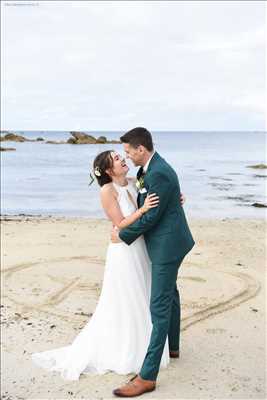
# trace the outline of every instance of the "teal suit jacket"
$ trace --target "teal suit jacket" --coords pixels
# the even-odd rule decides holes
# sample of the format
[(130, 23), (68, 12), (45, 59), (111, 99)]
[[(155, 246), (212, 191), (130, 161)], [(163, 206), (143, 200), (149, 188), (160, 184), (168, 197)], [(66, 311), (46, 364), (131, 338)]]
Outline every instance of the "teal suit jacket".
[(181, 259), (192, 249), (195, 243), (186, 220), (185, 214), (183, 208), (180, 203), (180, 187), (177, 175), (173, 168), (156, 152), (150, 162), (146, 173), (144, 177), (144, 183), (147, 193), (138, 195), (138, 204), (140, 208), (143, 205), (146, 197), (149, 193), (156, 193), (159, 197), (160, 202), (158, 206), (151, 209), (135, 222), (119, 232), (120, 239), (129, 245), (137, 239), (140, 235), (144, 235), (148, 253), (152, 262), (158, 264), (167, 263)]

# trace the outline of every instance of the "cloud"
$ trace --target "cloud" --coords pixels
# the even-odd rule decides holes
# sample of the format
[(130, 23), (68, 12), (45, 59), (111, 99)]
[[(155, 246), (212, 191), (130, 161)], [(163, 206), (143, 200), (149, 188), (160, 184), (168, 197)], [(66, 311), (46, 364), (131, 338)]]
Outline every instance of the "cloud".
[(239, 33), (237, 32), (233, 37), (224, 39), (211, 37), (209, 36), (183, 43), (178, 43), (179, 50), (190, 51), (207, 52), (212, 51), (216, 51), (218, 52), (227, 50), (232, 51), (250, 51), (254, 49), (262, 49), (265, 45), (265, 41), (266, 33), (265, 26), (254, 30)]
[(145, 124), (151, 129), (225, 129), (232, 130), (233, 126), (243, 129), (264, 129), (265, 116), (264, 112), (265, 58), (265, 27), (263, 2), (214, 2), (204, 1), (198, 2), (94, 1), (60, 2), (40, 1), (38, 6), (8, 7), (1, 3), (3, 26), (2, 44), (3, 49), (2, 66), (2, 124), (5, 129), (93, 129), (122, 130), (134, 125)]

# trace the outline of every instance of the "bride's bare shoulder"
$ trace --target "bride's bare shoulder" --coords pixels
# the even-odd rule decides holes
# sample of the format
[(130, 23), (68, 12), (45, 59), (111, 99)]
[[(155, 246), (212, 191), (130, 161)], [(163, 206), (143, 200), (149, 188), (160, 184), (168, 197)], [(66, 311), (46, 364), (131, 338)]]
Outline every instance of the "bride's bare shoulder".
[(105, 184), (101, 187), (100, 191), (101, 195), (101, 197), (107, 197), (111, 195), (115, 196), (116, 198), (117, 194), (117, 193), (112, 182)]

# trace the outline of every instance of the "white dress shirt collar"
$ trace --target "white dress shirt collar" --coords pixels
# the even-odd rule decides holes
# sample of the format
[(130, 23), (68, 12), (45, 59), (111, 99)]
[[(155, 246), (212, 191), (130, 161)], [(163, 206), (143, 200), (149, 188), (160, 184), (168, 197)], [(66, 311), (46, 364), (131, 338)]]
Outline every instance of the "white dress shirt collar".
[(146, 163), (143, 168), (143, 172), (146, 173), (150, 162), (152, 158), (155, 153), (155, 152), (154, 150), (151, 156)]

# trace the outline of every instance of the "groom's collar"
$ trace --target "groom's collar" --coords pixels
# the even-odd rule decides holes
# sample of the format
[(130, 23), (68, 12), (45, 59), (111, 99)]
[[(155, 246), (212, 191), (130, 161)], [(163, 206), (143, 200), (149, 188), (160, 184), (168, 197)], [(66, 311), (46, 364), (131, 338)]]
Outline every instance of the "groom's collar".
[(154, 151), (151, 156), (146, 163), (143, 168), (143, 172), (146, 173), (148, 169), (148, 167), (150, 163), (151, 159), (152, 159), (156, 152)]
[[(137, 179), (138, 179), (147, 172), (148, 172), (151, 167), (155, 161), (159, 159), (160, 158), (159, 154), (155, 151), (154, 152), (144, 167), (140, 167), (137, 173)], [(145, 171), (145, 167), (147, 168)]]
[(152, 168), (153, 164), (159, 160), (161, 158), (159, 154), (155, 151), (149, 162), (149, 164), (147, 168), (146, 173), (148, 173), (148, 171)]

